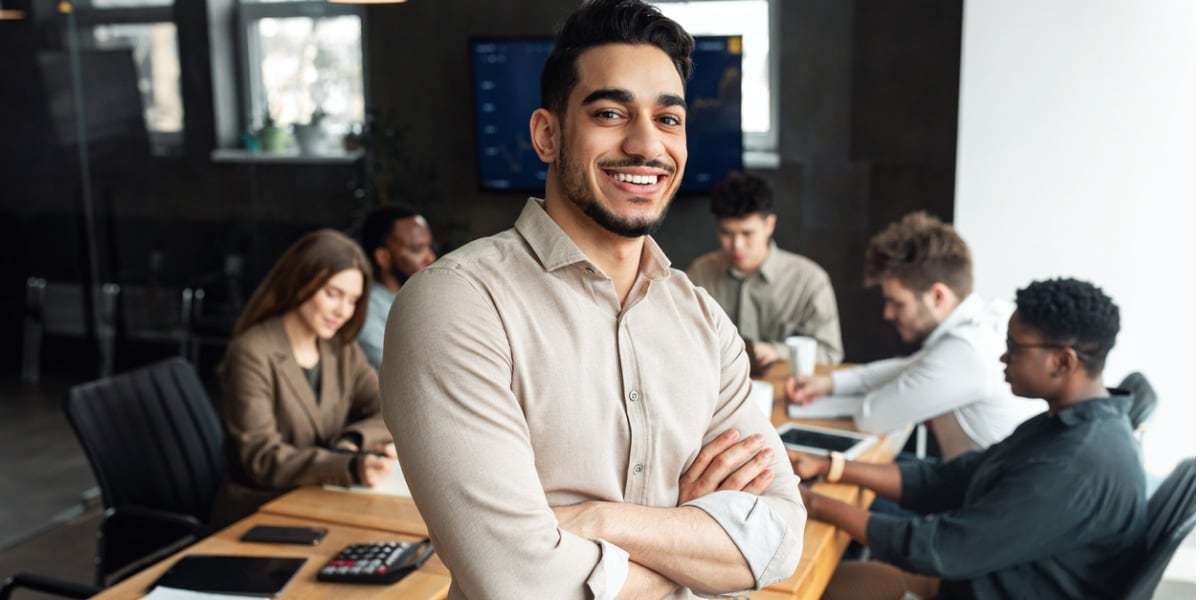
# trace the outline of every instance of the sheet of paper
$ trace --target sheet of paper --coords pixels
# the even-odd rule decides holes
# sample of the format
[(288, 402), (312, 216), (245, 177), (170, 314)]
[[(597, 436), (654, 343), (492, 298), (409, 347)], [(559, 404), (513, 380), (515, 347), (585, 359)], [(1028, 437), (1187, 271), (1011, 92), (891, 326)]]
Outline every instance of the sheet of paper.
[(233, 595), (199, 592), (166, 587), (162, 586), (157, 586), (150, 593), (143, 597), (143, 600), (246, 600), (257, 597), (251, 596)]
[(788, 418), (798, 419), (837, 418), (852, 417), (858, 410), (863, 400), (863, 396), (842, 396), (832, 395), (819, 398), (807, 405), (787, 404)]
[(398, 462), (394, 464), (388, 479), (386, 480), (378, 487), (358, 486), (345, 487), (341, 486), (329, 485), (324, 486), (326, 489), (359, 493), (368, 493), (409, 497), (411, 495), (402, 471)]

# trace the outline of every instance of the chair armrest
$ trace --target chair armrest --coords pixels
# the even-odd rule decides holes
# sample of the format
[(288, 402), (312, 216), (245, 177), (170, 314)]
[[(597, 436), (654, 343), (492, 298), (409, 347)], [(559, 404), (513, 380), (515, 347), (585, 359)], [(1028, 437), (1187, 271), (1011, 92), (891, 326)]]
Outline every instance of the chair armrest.
[(100, 593), (100, 589), (87, 585), (26, 572), (20, 572), (7, 578), (0, 587), (0, 600), (8, 600), (14, 590), (23, 588), (38, 592), (71, 598), (84, 599), (89, 598)]
[(99, 528), (100, 542), (98, 553), (96, 584), (106, 586), (121, 580), (160, 559), (208, 535), (211, 529), (193, 516), (134, 505), (124, 505), (106, 510)]
[(124, 519), (148, 521), (147, 526), (156, 523), (176, 526), (197, 537), (203, 537), (210, 533), (209, 528), (194, 516), (135, 505), (123, 505), (106, 510), (103, 518), (105, 522), (115, 519)]

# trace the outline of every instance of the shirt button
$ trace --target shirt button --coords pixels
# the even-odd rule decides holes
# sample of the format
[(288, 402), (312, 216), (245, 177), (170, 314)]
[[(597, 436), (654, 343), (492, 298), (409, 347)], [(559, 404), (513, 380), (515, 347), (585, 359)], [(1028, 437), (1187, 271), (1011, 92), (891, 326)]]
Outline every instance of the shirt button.
[(642, 464), (639, 464), (635, 465), (633, 470), (635, 474), (641, 474), (643, 470), (643, 466)]
[(591, 267), (587, 267), (584, 269), (586, 273), (590, 275), (594, 275), (595, 273), (594, 268), (593, 270)]
[(640, 399), (640, 395), (638, 391), (634, 390), (635, 391), (630, 391), (628, 397), (631, 402), (636, 402)]

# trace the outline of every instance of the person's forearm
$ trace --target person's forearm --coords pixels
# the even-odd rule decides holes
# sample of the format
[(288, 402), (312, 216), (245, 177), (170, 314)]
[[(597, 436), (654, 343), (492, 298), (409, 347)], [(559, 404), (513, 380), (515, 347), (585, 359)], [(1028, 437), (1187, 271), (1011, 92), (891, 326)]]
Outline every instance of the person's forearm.
[(856, 541), (865, 546), (867, 542), (867, 526), (870, 516), (870, 512), (857, 507), (813, 492), (807, 499), (809, 514), (811, 518), (831, 524), (847, 532)]
[(660, 599), (674, 592), (679, 586), (668, 578), (650, 569), (631, 560), (628, 564), (629, 568), (628, 575), (616, 598), (623, 600)]
[(893, 501), (899, 501), (902, 493), (902, 482), (899, 467), (893, 463), (881, 464), (866, 463), (855, 461), (847, 461), (840, 482), (860, 485), (869, 488), (878, 495)]
[(659, 573), (676, 583), (700, 593), (717, 594), (754, 588), (754, 576), (738, 548), (720, 525), (704, 511), (695, 507), (655, 508), (625, 503), (595, 502), (588, 504), (587, 531), (581, 535), (590, 538), (602, 538), (629, 552), (630, 560)]
[[(842, 483), (859, 485), (870, 489), (880, 496), (895, 501), (899, 501), (902, 491), (902, 482), (899, 468), (894, 463), (878, 464), (846, 460), (842, 473), (837, 483)], [(831, 464), (831, 458), (823, 457), (818, 462), (820, 470), (818, 474), (828, 476)]]

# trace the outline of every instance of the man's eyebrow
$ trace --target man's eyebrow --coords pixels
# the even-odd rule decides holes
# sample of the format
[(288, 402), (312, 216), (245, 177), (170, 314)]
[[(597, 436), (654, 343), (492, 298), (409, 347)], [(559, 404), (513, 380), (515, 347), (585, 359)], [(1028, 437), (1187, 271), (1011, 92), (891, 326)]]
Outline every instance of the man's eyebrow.
[(658, 98), (658, 105), (663, 107), (672, 106), (678, 106), (686, 109), (687, 105), (684, 98), (675, 94), (661, 94)]
[(601, 88), (590, 93), (582, 100), (581, 105), (587, 105), (602, 100), (609, 100), (620, 103), (627, 104), (632, 103), (634, 99), (632, 93), (627, 90), (616, 88)]
[[(582, 100), (581, 105), (587, 105), (602, 100), (608, 100), (624, 104), (629, 104), (635, 101), (632, 93), (627, 90), (618, 88), (601, 88), (590, 93)], [(657, 104), (664, 107), (671, 106), (678, 106), (686, 109), (687, 105), (685, 100), (681, 95), (665, 93), (659, 95), (657, 99)]]

